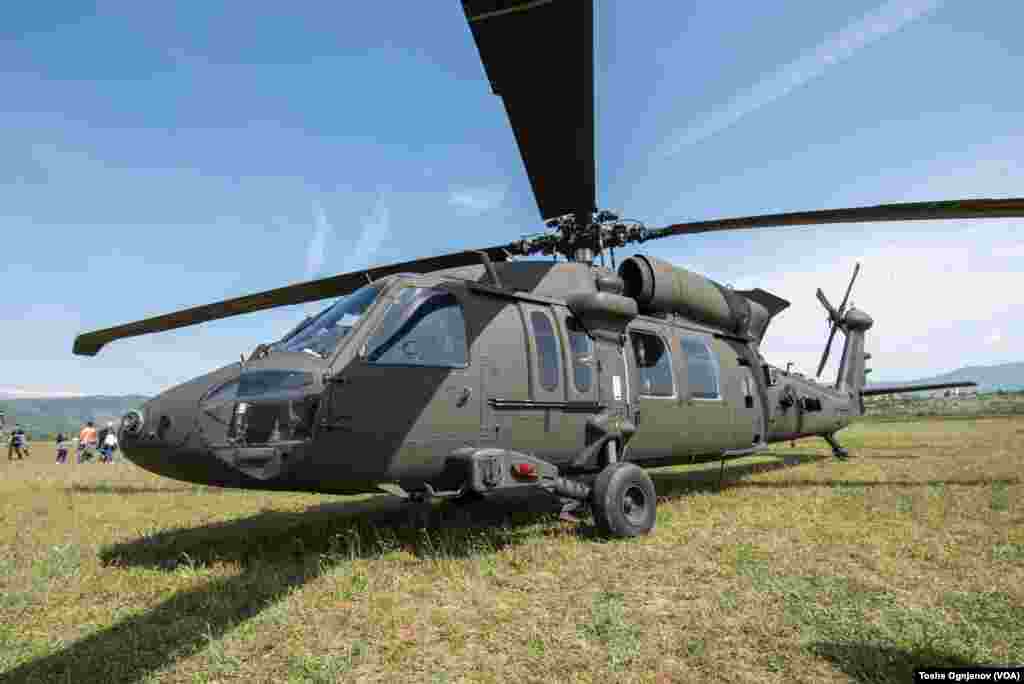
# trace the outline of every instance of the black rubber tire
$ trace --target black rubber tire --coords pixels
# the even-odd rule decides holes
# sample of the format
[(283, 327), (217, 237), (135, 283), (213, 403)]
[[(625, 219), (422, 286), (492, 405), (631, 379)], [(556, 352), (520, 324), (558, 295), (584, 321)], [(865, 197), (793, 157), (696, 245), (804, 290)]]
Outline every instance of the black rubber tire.
[(656, 494), (654, 485), (648, 474), (641, 468), (629, 462), (619, 462), (606, 467), (597, 477), (592, 488), (591, 501), (595, 523), (603, 535), (626, 538), (647, 534), (654, 528), (656, 517)]

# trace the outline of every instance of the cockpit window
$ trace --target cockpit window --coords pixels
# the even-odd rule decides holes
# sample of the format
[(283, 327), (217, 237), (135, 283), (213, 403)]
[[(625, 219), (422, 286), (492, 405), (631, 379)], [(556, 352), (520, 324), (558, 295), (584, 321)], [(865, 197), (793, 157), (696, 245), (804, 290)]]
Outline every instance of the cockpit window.
[(282, 370), (258, 370), (244, 372), (241, 376), (236, 390), (238, 398), (252, 398), (273, 393), (287, 392), (301, 389), (314, 383), (313, 373), (304, 371)]
[(342, 339), (348, 334), (370, 306), (374, 303), (380, 291), (379, 285), (367, 285), (352, 293), (341, 298), (318, 314), (304, 326), (299, 327), (297, 331), (271, 346), (271, 351), (309, 352), (324, 359), (332, 353)]
[(460, 368), (468, 365), (468, 350), (464, 318), (461, 306), (455, 296), (443, 289), (407, 287), (403, 288), (366, 345), (366, 360), (370, 363), (382, 365), (405, 365), (450, 368)]
[(239, 380), (235, 379), (221, 385), (215, 389), (205, 397), (204, 402), (211, 403), (225, 401), (232, 401), (238, 397)]

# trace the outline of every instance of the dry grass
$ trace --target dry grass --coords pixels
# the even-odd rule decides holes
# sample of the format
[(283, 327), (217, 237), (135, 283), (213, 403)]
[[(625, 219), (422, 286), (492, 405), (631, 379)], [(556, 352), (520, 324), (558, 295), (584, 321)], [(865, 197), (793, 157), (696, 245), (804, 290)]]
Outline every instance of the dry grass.
[(261, 681), (504, 682), (842, 681), (905, 682), (914, 666), (1024, 662), (1024, 511), (1021, 507), (1024, 419), (1009, 418), (863, 425), (844, 433), (855, 458), (836, 463), (818, 441), (777, 448), (774, 456), (731, 464), (720, 492), (717, 467), (656, 471), (660, 513), (655, 534), (639, 540), (607, 542), (555, 519), (547, 497), (505, 497), (461, 509), (439, 505), (416, 516), (390, 496), (349, 499), (217, 490), (162, 480), (127, 464), (54, 465), (51, 448), (35, 445), (30, 461), (0, 465), (0, 682), (170, 682)]

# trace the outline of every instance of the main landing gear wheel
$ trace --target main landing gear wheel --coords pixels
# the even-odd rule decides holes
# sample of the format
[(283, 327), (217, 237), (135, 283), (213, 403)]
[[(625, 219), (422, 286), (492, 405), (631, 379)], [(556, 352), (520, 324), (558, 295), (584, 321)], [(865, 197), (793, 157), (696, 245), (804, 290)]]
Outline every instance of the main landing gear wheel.
[(608, 466), (599, 474), (594, 483), (591, 497), (594, 519), (599, 530), (605, 535), (617, 537), (633, 537), (646, 534), (652, 530), (655, 524), (656, 509), (656, 494), (653, 482), (645, 471), (634, 464), (627, 462), (620, 462)]

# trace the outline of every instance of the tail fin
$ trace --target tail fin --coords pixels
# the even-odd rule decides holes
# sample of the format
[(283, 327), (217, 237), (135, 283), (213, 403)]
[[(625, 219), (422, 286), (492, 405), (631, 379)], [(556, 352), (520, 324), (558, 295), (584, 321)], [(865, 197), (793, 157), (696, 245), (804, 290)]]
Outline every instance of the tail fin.
[(836, 383), (836, 388), (842, 391), (849, 391), (859, 396), (864, 387), (866, 376), (865, 362), (868, 357), (864, 350), (865, 333), (873, 324), (873, 320), (865, 313), (855, 308), (850, 308), (843, 317), (839, 326), (845, 334), (846, 339), (844, 345)]

